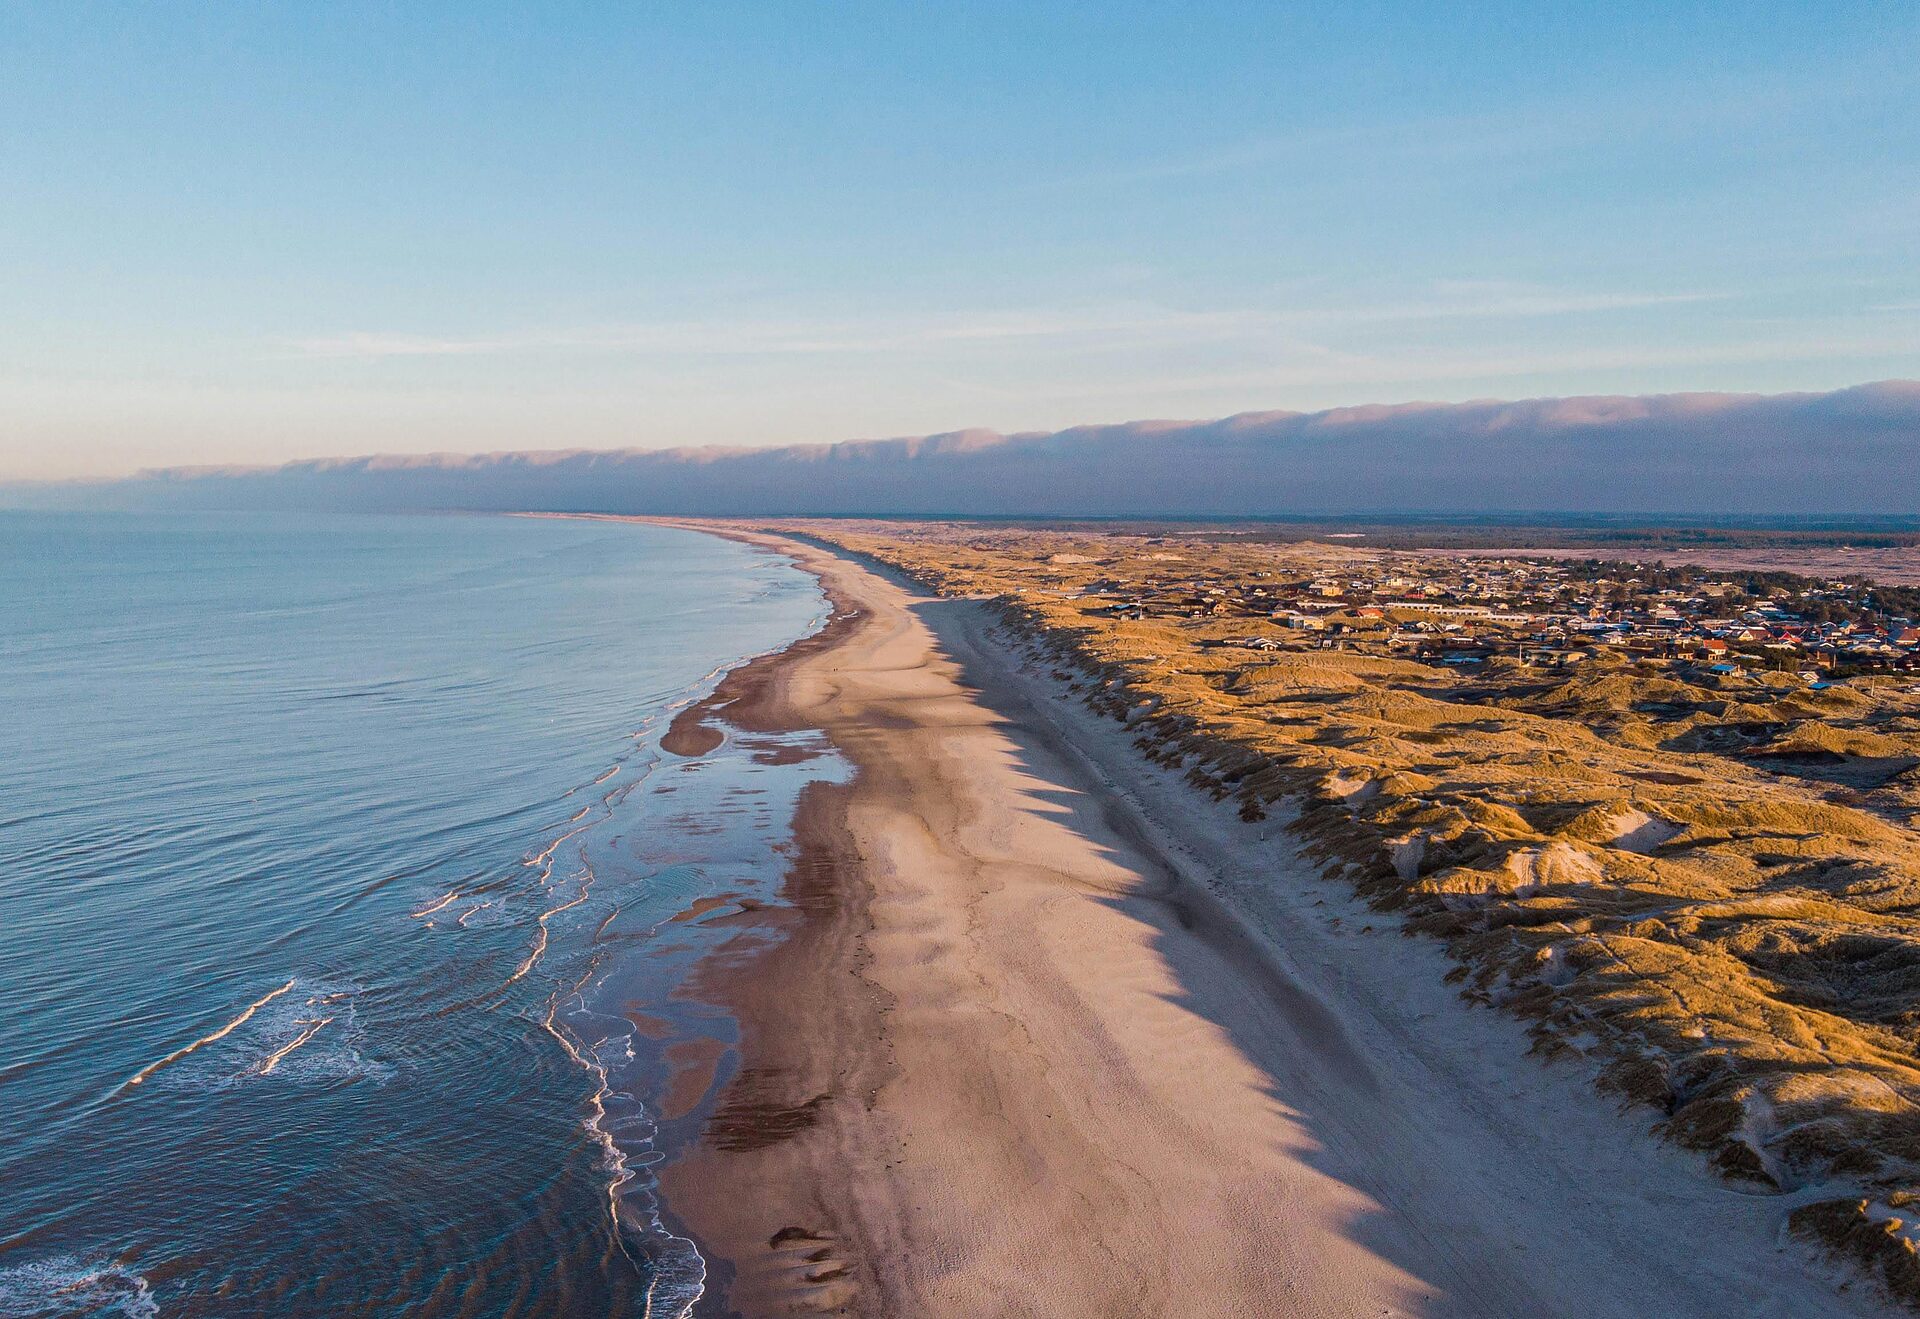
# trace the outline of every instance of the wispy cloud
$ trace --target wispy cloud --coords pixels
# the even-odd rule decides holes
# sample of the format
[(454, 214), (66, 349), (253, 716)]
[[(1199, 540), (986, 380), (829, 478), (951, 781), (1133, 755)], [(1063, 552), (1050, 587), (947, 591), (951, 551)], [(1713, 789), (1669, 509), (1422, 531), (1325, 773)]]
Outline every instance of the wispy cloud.
[(1446, 170), (1477, 162), (1511, 162), (1529, 156), (1565, 157), (1571, 151), (1651, 139), (1715, 138), (1831, 108), (1853, 109), (1876, 100), (1904, 102), (1919, 79), (1904, 52), (1892, 50), (1869, 70), (1858, 66), (1857, 56), (1847, 67), (1802, 67), (1799, 78), (1784, 81), (1776, 68), (1763, 75), (1690, 81), (1670, 88), (1671, 95), (1650, 95), (1643, 86), (1623, 86), (1602, 97), (1588, 90), (1491, 114), (1440, 114), (1326, 125), (1200, 145), (1188, 150), (1065, 175), (1035, 184), (1038, 190), (1121, 187), (1312, 166), (1369, 164), (1399, 169)]
[(533, 330), (474, 336), (438, 336), (358, 331), (285, 340), (282, 346), (296, 355), (320, 358), (405, 357), (555, 353), (733, 355), (852, 355), (881, 353), (948, 344), (1174, 335), (1199, 336), (1232, 331), (1248, 323), (1245, 312), (1178, 312), (1153, 307), (1085, 311), (1019, 310), (990, 315), (919, 320), (819, 321), (681, 321)]
[[(1879, 362), (1906, 357), (1920, 358), (1920, 334), (1827, 337), (1781, 336), (1680, 348), (1621, 346), (1599, 349), (1526, 351), (1508, 348), (1482, 351), (1431, 350), (1391, 354), (1330, 354), (1313, 359), (1295, 358), (1254, 370), (1187, 373), (1145, 377), (1136, 382), (1137, 389), (1164, 397), (1284, 397), (1299, 390), (1381, 390), (1465, 384), (1477, 390), (1490, 382), (1517, 382), (1571, 372), (1593, 373), (1856, 361)], [(1112, 390), (1088, 387), (1055, 395), (1061, 400), (1097, 401)]]
[(294, 355), (319, 358), (428, 357), (478, 354), (508, 350), (512, 341), (503, 339), (445, 338), (378, 332), (347, 332), (285, 340), (281, 346)]
[(1419, 296), (1393, 302), (1264, 308), (1181, 309), (1149, 304), (1063, 309), (1033, 308), (929, 318), (807, 321), (737, 320), (659, 322), (447, 336), (381, 331), (354, 331), (286, 339), (276, 345), (285, 354), (314, 360), (558, 354), (746, 356), (857, 356), (1047, 341), (1068, 344), (1192, 345), (1283, 338), (1291, 340), (1344, 326), (1459, 320), (1521, 319), (1611, 312), (1708, 301), (1722, 295), (1707, 293), (1602, 292), (1560, 289), (1495, 281), (1438, 282)]
[(1327, 324), (1368, 324), (1417, 321), (1519, 319), (1642, 309), (1724, 300), (1726, 294), (1702, 292), (1581, 291), (1501, 281), (1439, 281), (1427, 297), (1386, 304), (1326, 307), (1290, 313), (1293, 318)]

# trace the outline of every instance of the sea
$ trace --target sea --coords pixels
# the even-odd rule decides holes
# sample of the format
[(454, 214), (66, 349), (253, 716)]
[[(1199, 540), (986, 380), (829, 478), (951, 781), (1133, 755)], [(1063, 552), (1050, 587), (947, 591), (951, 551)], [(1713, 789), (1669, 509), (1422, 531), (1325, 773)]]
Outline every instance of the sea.
[(691, 989), (694, 967), (731, 935), (704, 913), (778, 894), (798, 795), (843, 767), (811, 737), (731, 739), (711, 754), (682, 760), (657, 745), (674, 712), (709, 693), (728, 669), (818, 629), (827, 610), (816, 581), (780, 557), (705, 534), (613, 521), (515, 517), (0, 513), (0, 1317), (677, 1315), (697, 1311), (710, 1264), (656, 1196), (652, 1170), (695, 1138), (731, 1068), (735, 1023)]

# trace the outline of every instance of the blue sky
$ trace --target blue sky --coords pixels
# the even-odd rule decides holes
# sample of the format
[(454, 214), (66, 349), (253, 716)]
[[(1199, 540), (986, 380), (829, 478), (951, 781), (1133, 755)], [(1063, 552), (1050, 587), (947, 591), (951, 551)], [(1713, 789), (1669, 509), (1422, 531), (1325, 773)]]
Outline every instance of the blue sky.
[(1913, 5), (821, 4), (5, 5), (0, 22), (0, 477), (102, 474), (162, 463), (259, 462), (328, 453), (801, 441), (1405, 400), (1700, 389), (1795, 390), (1920, 374), (1920, 8)]

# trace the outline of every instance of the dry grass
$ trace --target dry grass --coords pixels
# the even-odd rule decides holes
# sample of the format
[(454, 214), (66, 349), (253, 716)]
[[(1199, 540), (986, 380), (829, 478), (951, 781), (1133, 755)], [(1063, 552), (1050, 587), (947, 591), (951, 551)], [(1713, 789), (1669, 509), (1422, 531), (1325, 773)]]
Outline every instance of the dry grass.
[(1448, 944), (1464, 994), (1527, 1018), (1539, 1053), (1589, 1059), (1605, 1092), (1653, 1109), (1666, 1137), (1703, 1152), (1723, 1175), (1776, 1191), (1831, 1187), (1793, 1217), (1795, 1228), (1832, 1247), (1869, 1260), (1898, 1295), (1920, 1300), (1914, 1233), (1895, 1223), (1920, 1189), (1920, 843), (1911, 822), (1920, 805), (1920, 703), (1902, 684), (1864, 682), (1817, 693), (1774, 674), (1687, 681), (1608, 660), (1558, 678), (1499, 661), (1470, 677), (1389, 656), (1361, 638), (1349, 650), (1261, 652), (1219, 643), (1272, 625), (1210, 618), (1127, 620), (1100, 613), (1088, 585), (1119, 581), (1126, 592), (1179, 582), (1273, 582), (1306, 578), (1357, 553), (1323, 546), (1176, 546), (1143, 538), (951, 525), (832, 522), (790, 526), (901, 568), (938, 592), (997, 600), (1014, 639), (1071, 680), (1089, 703), (1136, 728), (1143, 748), (1255, 820), (1284, 805), (1312, 854), (1346, 875), (1369, 900)]

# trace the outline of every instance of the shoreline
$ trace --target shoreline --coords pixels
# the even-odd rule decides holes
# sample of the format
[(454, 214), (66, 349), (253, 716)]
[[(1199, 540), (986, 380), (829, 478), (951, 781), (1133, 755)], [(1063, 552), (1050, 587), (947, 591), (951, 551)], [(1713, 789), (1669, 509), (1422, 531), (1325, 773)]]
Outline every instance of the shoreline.
[[(878, 1090), (885, 1076), (861, 1064), (867, 1042), (884, 1037), (884, 996), (857, 983), (870, 923), (846, 816), (855, 782), (816, 781), (804, 789), (793, 820), (791, 853), (776, 904), (728, 918), (740, 933), (706, 958), (680, 994), (721, 1008), (740, 1025), (734, 1073), (719, 1092), (698, 1145), (658, 1172), (666, 1205), (708, 1256), (710, 1288), (695, 1313), (833, 1312), (850, 1300), (853, 1265), (835, 1258), (831, 1210), (807, 1195), (825, 1179), (812, 1151), (826, 1107)], [(860, 773), (842, 738), (824, 723), (819, 695), (807, 690), (809, 667), (825, 664), (870, 621), (866, 610), (836, 581), (829, 565), (782, 539), (690, 526), (791, 558), (820, 582), (829, 606), (828, 622), (813, 634), (731, 672), (709, 697), (679, 713), (661, 745), (682, 758), (709, 754), (731, 730), (744, 733), (826, 732), (836, 751)]]
[(725, 524), (658, 520), (780, 551), (823, 580), (835, 620), (686, 723), (694, 747), (707, 717), (820, 729), (855, 770), (852, 782), (808, 788), (782, 901), (705, 962), (687, 994), (723, 1004), (741, 1024), (738, 1067), (699, 1146), (660, 1172), (666, 1203), (711, 1256), (713, 1287), (699, 1313), (1010, 1314), (1215, 1313), (1370, 1314), (1873, 1313), (1778, 1232), (1789, 1202), (1735, 1192), (1593, 1099), (1584, 1079), (1528, 1058), (1519, 1027), (1457, 1001), (1436, 948), (1374, 932), (1390, 925), (1299, 856), (1279, 825), (1246, 826), (1134, 750), (1128, 730), (1076, 704), (1058, 679), (1025, 665), (982, 604), (925, 597), (811, 542)]

